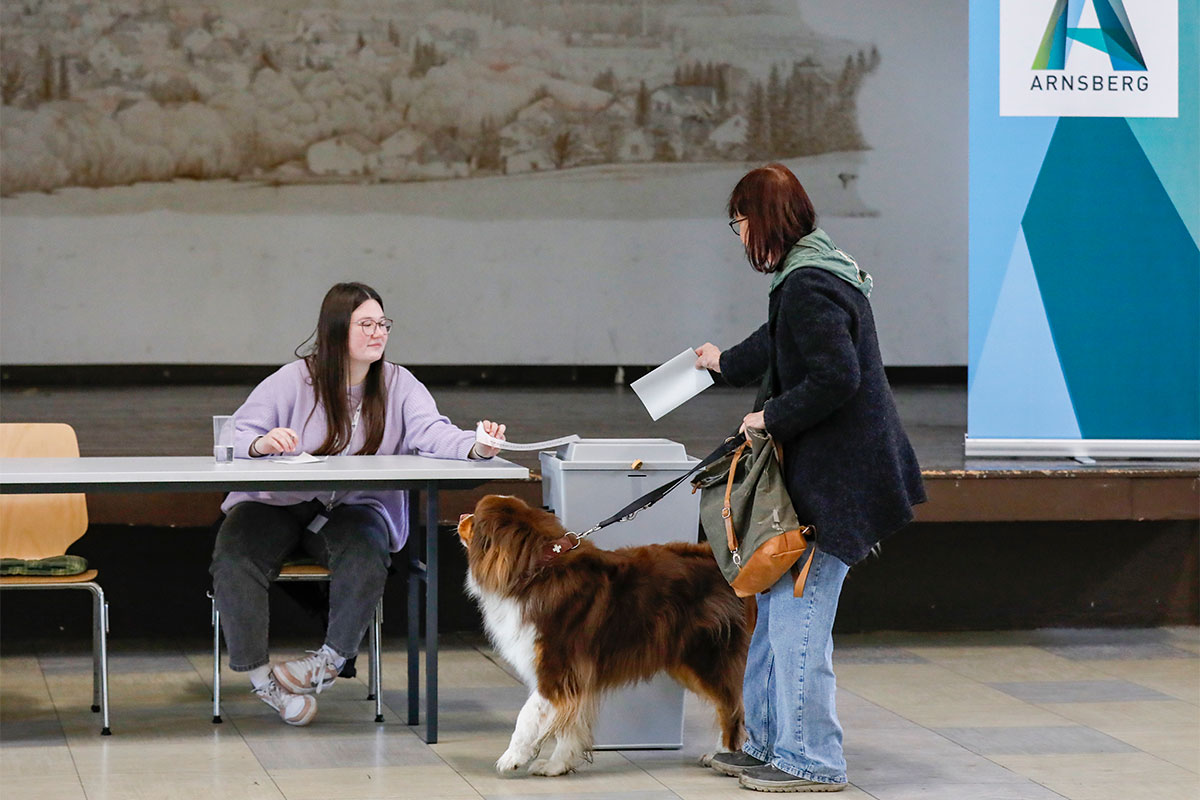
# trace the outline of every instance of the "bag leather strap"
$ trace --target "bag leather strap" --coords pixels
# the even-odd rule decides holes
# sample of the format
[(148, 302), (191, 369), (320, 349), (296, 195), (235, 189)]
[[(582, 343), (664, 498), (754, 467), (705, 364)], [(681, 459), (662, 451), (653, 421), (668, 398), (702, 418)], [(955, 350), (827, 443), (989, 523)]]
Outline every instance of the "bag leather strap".
[(793, 597), (800, 597), (803, 595), (808, 575), (815, 556), (815, 543), (813, 543), (807, 548), (808, 552), (805, 555), (805, 562), (803, 567), (797, 570), (794, 564), (792, 570), (794, 577), (794, 586)]
[(731, 496), (735, 481), (737, 464), (750, 442), (744, 442), (734, 453), (729, 473), (723, 501), (722, 515), (727, 537), (727, 547), (732, 554), (738, 550), (738, 543), (731, 516)]

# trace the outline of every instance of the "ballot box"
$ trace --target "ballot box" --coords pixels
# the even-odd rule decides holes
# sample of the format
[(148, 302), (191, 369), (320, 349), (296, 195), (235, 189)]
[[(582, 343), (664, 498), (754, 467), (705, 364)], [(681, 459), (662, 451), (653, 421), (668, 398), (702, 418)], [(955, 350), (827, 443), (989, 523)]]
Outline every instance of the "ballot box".
[[(570, 531), (582, 532), (606, 519), (645, 493), (688, 472), (698, 460), (688, 456), (682, 444), (666, 439), (583, 439), (540, 454), (544, 506), (555, 514)], [(595, 749), (673, 749), (682, 747), (684, 689), (662, 674), (653, 680), (610, 693), (602, 706), (595, 731)], [(638, 513), (634, 519), (611, 524), (588, 538), (596, 546), (607, 549), (679, 541), (698, 541), (699, 493), (692, 493), (689, 485), (681, 485), (652, 507)]]

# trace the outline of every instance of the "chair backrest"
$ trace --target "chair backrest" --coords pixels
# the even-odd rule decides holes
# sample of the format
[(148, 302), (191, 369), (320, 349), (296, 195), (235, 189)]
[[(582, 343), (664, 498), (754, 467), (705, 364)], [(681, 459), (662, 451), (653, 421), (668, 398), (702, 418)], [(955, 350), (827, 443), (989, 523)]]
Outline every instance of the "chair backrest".
[[(86, 532), (88, 522), (85, 494), (58, 494), (16, 495), (0, 494), (0, 557), (30, 559), (36, 559), (65, 554), (67, 548)], [(57, 423), (2, 423), (0, 427), (0, 457), (79, 457), (79, 451), (75, 432), (69, 425)]]

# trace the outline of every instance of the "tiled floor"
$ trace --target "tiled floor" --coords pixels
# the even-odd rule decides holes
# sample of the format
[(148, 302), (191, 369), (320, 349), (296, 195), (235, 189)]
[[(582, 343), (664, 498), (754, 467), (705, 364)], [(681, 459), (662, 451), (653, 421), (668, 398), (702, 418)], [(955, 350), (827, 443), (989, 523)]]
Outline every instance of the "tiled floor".
[[(358, 798), (579, 798), (589, 800), (711, 800), (753, 797), (731, 780), (695, 764), (716, 738), (708, 710), (689, 695), (681, 751), (597, 751), (594, 762), (568, 778), (498, 778), (490, 766), (505, 746), (526, 691), (484, 644), (471, 638), (448, 637), (440, 654), (441, 740), (428, 747), (403, 723), (405, 654), (398, 648), (384, 652), (385, 724), (376, 725), (363, 680), (342, 681), (320, 696), (319, 718), (307, 729), (290, 729), (242, 688), (243, 677), (225, 673), (225, 725), (210, 724), (209, 657), (202, 647), (158, 643), (138, 647), (115, 641), (111, 663), (112, 737), (100, 737), (98, 716), (89, 712), (91, 669), (88, 652), (46, 653), (28, 645), (8, 646), (0, 657), (0, 796), (15, 798), (236, 800), (266, 798), (354, 800)], [(851, 785), (840, 797), (888, 800), (1045, 800), (1112, 800), (1200, 798), (1200, 629), (1172, 628), (1149, 630), (1058, 630), (996, 633), (888, 634), (837, 637), (835, 660)]]
[[(289, 729), (243, 688), (243, 678), (226, 673), (223, 726), (210, 723), (209, 657), (201, 644), (156, 642), (142, 647), (114, 639), (111, 684), (113, 737), (100, 737), (98, 716), (90, 712), (90, 654), (45, 652), (25, 643), (0, 641), (0, 798), (120, 800), (236, 800), (260, 798), (582, 798), (586, 800), (709, 800), (756, 797), (695, 762), (717, 737), (708, 710), (689, 696), (681, 751), (598, 751), (593, 764), (566, 778), (499, 779), (490, 766), (506, 745), (526, 691), (479, 640), (447, 636), (440, 654), (440, 742), (428, 747), (404, 723), (405, 654), (400, 647), (384, 652), (385, 724), (376, 725), (363, 681), (342, 681), (320, 697), (320, 715), (309, 729)], [(838, 636), (835, 659), (851, 787), (838, 797), (889, 800), (1200, 799), (1200, 629), (1150, 629)], [(586, 436), (664, 436), (684, 443), (692, 454), (706, 453), (721, 434), (735, 428), (754, 393), (726, 389), (707, 392), (655, 425), (625, 388), (529, 389), (433, 387), (443, 412), (467, 428), (482, 415), (509, 421), (511, 438), (523, 442), (577, 432)], [(76, 425), (83, 455), (193, 454), (207, 452), (208, 414), (231, 411), (245, 398), (249, 386), (7, 390), (0, 392), (0, 420), (9, 421), (65, 420)], [(965, 389), (956, 387), (898, 387), (897, 404), (924, 467), (944, 469), (989, 466), (964, 460)], [(315, 643), (299, 642), (293, 651), (277, 645), (275, 654), (288, 657)], [(512, 459), (536, 468), (536, 454), (517, 454)]]

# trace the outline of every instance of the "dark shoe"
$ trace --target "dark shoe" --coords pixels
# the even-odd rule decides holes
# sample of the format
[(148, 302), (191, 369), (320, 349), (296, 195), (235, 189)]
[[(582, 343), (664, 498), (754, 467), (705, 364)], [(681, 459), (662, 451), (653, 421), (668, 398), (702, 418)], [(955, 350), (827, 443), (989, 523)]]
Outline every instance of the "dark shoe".
[(818, 792), (837, 792), (846, 788), (847, 783), (823, 783), (798, 777), (770, 765), (764, 765), (743, 770), (739, 777), (741, 787), (757, 791), (781, 793)]
[(723, 752), (715, 754), (711, 759), (708, 765), (718, 772), (728, 776), (737, 777), (748, 768), (763, 766), (766, 762), (739, 751), (740, 752)]

